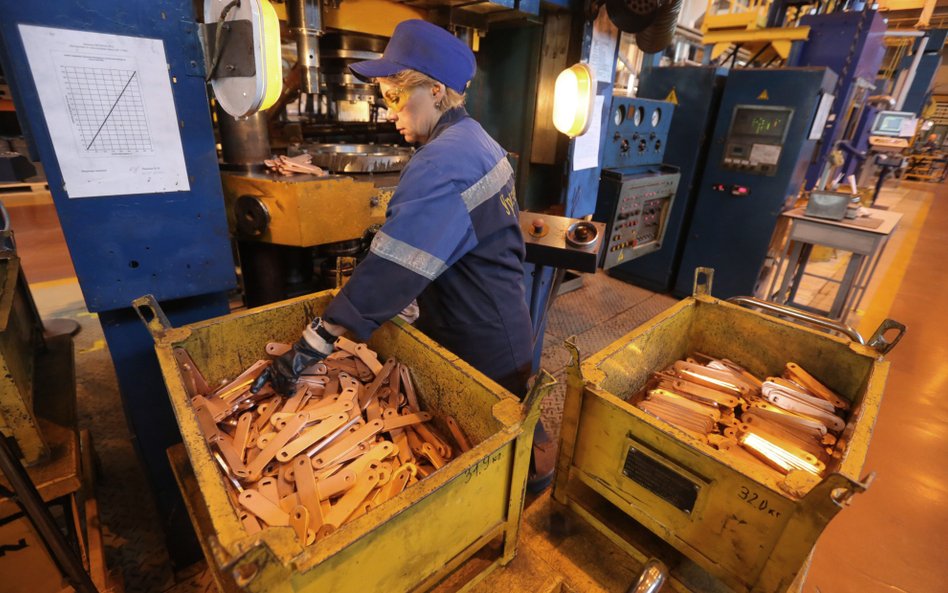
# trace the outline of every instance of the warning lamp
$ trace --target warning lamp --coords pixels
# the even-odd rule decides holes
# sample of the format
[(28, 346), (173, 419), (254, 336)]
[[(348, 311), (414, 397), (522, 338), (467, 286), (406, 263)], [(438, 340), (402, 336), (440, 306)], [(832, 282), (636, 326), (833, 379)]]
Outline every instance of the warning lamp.
[(588, 130), (592, 115), (595, 92), (595, 77), (590, 67), (584, 63), (578, 63), (562, 71), (557, 77), (554, 88), (553, 113), (553, 123), (557, 130), (572, 138), (583, 134)]
[[(235, 117), (249, 116), (276, 103), (282, 92), (282, 63), (280, 33), (278, 15), (269, 0), (243, 0), (236, 2), (229, 0), (205, 0), (204, 21), (212, 26), (210, 36), (210, 63), (208, 77), (218, 103), (229, 114)], [(249, 31), (243, 32), (244, 24), (249, 24)]]

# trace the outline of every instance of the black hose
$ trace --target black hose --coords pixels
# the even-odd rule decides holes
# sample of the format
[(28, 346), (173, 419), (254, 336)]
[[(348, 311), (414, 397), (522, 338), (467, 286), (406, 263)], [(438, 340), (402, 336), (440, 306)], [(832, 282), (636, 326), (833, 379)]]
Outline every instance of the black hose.
[(682, 0), (671, 0), (661, 6), (655, 19), (650, 26), (635, 35), (635, 40), (637, 47), (646, 53), (660, 53), (672, 42), (682, 6)]

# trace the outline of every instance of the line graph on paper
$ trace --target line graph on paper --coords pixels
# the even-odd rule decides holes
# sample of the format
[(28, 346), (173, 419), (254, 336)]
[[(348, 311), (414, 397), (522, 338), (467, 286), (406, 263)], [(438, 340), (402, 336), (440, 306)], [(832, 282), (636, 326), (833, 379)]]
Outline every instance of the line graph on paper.
[(127, 155), (149, 153), (154, 151), (138, 71), (130, 69), (61, 65), (61, 79), (65, 86), (67, 105), (75, 134), (83, 152), (104, 155)]

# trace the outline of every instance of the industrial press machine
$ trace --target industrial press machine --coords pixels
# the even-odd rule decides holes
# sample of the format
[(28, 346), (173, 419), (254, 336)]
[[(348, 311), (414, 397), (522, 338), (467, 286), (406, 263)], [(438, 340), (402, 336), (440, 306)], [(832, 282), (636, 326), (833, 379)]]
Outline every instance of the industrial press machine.
[(716, 268), (715, 291), (722, 298), (755, 293), (777, 219), (789, 201), (798, 194), (817, 141), (822, 135), (832, 102), (836, 73), (826, 68), (792, 68), (779, 70), (747, 69), (731, 71), (723, 95), (706, 166), (697, 190), (694, 210), (673, 292), (679, 296), (692, 293), (695, 268), (700, 267)]

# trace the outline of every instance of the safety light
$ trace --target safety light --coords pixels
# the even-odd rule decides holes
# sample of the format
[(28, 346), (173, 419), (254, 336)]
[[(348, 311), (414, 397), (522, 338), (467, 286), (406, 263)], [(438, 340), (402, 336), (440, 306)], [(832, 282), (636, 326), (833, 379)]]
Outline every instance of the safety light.
[[(245, 117), (267, 108), (276, 103), (282, 91), (282, 61), (279, 22), (276, 12), (269, 0), (205, 0), (205, 22), (219, 26), (214, 33), (214, 51), (210, 58), (210, 71), (208, 77), (218, 103), (229, 114), (235, 117)], [(227, 23), (250, 23), (250, 35), (224, 35), (220, 27)], [(225, 55), (224, 46), (228, 44), (245, 44), (239, 51), (233, 48)], [(235, 63), (236, 56), (243, 56), (247, 63)], [(241, 75), (244, 71), (249, 72), (252, 60), (253, 74)], [(221, 63), (229, 60), (234, 63)], [(238, 31), (235, 24), (233, 31)]]
[(591, 69), (586, 63), (578, 63), (562, 71), (557, 77), (554, 88), (553, 113), (553, 123), (557, 130), (572, 138), (583, 134), (588, 130), (593, 109), (593, 104), (595, 93), (595, 79)]
[(265, 70), (265, 88), (260, 110), (267, 109), (276, 103), (282, 92), (283, 77), (281, 43), (279, 20), (277, 13), (269, 0), (262, 0), (261, 4), (263, 19), (263, 47)]

